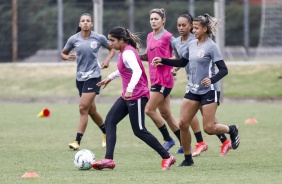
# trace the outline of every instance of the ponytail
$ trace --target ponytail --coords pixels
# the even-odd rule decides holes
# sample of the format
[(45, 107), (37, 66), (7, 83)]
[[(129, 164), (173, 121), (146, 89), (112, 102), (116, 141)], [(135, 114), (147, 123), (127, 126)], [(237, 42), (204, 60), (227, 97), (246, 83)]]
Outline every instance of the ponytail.
[(129, 44), (137, 50), (139, 49), (141, 45), (141, 41), (138, 34), (134, 33), (131, 33), (129, 30), (122, 27), (116, 27), (112, 29), (107, 33), (113, 37), (118, 39), (118, 40), (122, 39), (127, 43)]
[(128, 40), (126, 42), (133, 46), (135, 49), (139, 50), (139, 49), (141, 46), (141, 41), (139, 37), (138, 38), (138, 34), (134, 33), (132, 33), (128, 30), (130, 29), (125, 29), (125, 30), (127, 34)]
[(214, 36), (216, 31), (216, 27), (218, 26), (219, 20), (218, 20), (214, 17), (210, 16), (210, 15), (206, 13), (204, 14), (199, 16), (194, 19), (194, 21), (199, 21), (201, 25), (206, 26), (207, 28), (207, 34), (210, 36)]
[(76, 33), (77, 33), (81, 31), (81, 27), (77, 27)]

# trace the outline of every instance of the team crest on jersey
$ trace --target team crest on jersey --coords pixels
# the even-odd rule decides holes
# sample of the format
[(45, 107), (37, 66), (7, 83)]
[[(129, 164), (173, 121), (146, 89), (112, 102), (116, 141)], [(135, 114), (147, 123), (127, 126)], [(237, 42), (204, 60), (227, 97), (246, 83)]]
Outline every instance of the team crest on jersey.
[(205, 54), (205, 51), (204, 50), (200, 50), (197, 55), (198, 55), (199, 58), (203, 58)]
[(93, 41), (90, 43), (90, 47), (93, 49), (97, 48), (97, 42), (96, 41)]

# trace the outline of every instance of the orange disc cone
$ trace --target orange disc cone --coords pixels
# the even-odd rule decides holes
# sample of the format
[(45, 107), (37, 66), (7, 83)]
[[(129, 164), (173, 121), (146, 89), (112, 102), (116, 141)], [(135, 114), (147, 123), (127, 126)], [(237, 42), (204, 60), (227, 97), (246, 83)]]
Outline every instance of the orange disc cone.
[(46, 108), (45, 108), (36, 116), (39, 117), (49, 117), (50, 115), (50, 110)]
[(34, 172), (27, 172), (21, 177), (24, 178), (39, 178), (39, 176)]
[(252, 118), (250, 118), (246, 120), (245, 123), (248, 124), (254, 124), (258, 123), (256, 119)]

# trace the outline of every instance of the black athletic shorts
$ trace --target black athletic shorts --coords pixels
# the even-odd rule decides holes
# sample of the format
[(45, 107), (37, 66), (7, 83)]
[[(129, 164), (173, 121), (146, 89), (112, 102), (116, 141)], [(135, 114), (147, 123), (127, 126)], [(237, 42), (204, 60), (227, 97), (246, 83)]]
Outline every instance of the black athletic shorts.
[(199, 101), (201, 105), (201, 106), (209, 104), (216, 102), (217, 102), (219, 106), (220, 102), (220, 91), (210, 90), (212, 91), (207, 92), (207, 93), (202, 95), (194, 94), (189, 91), (189, 92), (185, 94), (184, 98), (196, 101)]
[(100, 86), (97, 86), (96, 84), (101, 81), (101, 76), (97, 78), (91, 78), (85, 81), (77, 81), (76, 79), (76, 86), (79, 92), (79, 96), (83, 95), (81, 94), (84, 93), (91, 93), (96, 92), (94, 93), (99, 94), (100, 90)]
[(158, 85), (156, 84), (152, 86), (151, 87), (150, 91), (155, 92), (161, 92), (164, 96), (165, 99), (170, 93), (172, 89), (173, 88), (167, 88), (164, 86)]

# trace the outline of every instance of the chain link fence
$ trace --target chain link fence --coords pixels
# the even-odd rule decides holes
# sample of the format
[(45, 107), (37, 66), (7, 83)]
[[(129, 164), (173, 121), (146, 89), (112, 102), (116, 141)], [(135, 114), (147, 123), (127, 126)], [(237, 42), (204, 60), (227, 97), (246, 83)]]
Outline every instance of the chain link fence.
[[(0, 50), (0, 62), (11, 62), (13, 59), (13, 43), (17, 42), (17, 61), (24, 62), (59, 61), (59, 56), (60, 50), (57, 49), (58, 36), (57, 35), (57, 25), (58, 8), (56, 0), (17, 0), (17, 9), (13, 11), (13, 0), (0, 0)], [(103, 5), (103, 25), (103, 34), (107, 35), (108, 30), (115, 26), (132, 27), (130, 20), (133, 16), (133, 26), (134, 32), (140, 33), (144, 48), (146, 47), (145, 43), (147, 34), (152, 31), (149, 22), (149, 11), (153, 8), (165, 8), (167, 18), (165, 28), (171, 32), (177, 37), (179, 35), (176, 26), (176, 21), (179, 15), (185, 13), (189, 13), (189, 0), (179, 0), (171, 1), (167, 0), (135, 1), (133, 14), (129, 14), (129, 1), (110, 1), (104, 0)], [(256, 49), (259, 43), (261, 20), (261, 3), (250, 3), (249, 14), (250, 26), (249, 24), (250, 34), (249, 36), (250, 42), (249, 54), (244, 47), (244, 34), (243, 30), (244, 8), (243, 1), (237, 0), (232, 1), (226, 0), (225, 9), (225, 44), (226, 46), (224, 51), (226, 60), (241, 60), (247, 57), (252, 58), (256, 58)], [(63, 46), (69, 37), (74, 34), (78, 25), (80, 14), (87, 12), (93, 15), (93, 4), (92, 0), (65, 0), (63, 3)], [(214, 0), (197, 0), (194, 4), (195, 15), (206, 13), (214, 15)], [(17, 26), (17, 38), (13, 40), (14, 26)], [(13, 17), (16, 11), (17, 17), (17, 25), (14, 24)], [(271, 54), (275, 48), (266, 49), (265, 51)], [(275, 57), (281, 57), (281, 55)]]

